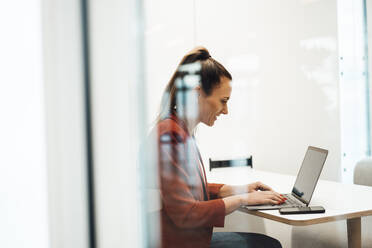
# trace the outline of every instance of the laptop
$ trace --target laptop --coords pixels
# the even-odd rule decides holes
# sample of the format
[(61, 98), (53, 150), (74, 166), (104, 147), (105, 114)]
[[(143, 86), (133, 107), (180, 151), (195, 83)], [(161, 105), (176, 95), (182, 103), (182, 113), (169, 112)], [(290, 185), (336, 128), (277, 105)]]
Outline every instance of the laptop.
[(309, 146), (306, 153), (300, 169), (297, 176), (294, 186), (291, 193), (282, 195), (288, 199), (282, 204), (278, 205), (247, 205), (241, 207), (249, 210), (267, 210), (278, 209), (286, 207), (299, 207), (308, 206), (314, 191), (320, 175), (327, 157), (328, 151), (317, 147)]

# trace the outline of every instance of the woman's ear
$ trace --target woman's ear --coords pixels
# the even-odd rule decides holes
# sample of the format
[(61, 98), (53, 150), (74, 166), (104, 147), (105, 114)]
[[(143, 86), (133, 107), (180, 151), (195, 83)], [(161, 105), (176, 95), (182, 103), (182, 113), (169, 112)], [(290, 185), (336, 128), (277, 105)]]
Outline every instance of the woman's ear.
[(196, 90), (196, 91), (199, 97), (201, 94), (201, 89), (200, 85), (197, 86), (193, 89)]

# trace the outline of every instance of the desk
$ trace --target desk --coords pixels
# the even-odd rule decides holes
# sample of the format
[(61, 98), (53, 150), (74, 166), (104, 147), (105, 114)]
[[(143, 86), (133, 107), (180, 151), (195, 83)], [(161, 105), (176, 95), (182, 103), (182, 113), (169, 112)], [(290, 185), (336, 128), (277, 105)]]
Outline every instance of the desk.
[[(356, 185), (349, 185), (331, 181), (323, 180), (319, 180), (318, 184), (311, 200), (311, 205), (321, 205), (326, 209), (326, 213), (322, 214), (281, 215), (277, 210), (251, 211), (241, 208), (240, 211), (290, 225), (297, 226), (304, 226), (340, 220), (347, 220), (348, 247), (353, 248), (361, 248), (361, 217), (364, 216), (372, 215), (372, 187)], [(291, 192), (296, 177), (277, 173), (268, 172), (252, 169), (245, 167), (238, 167), (236, 168), (225, 168), (215, 169), (208, 174), (208, 182), (222, 183), (234, 185), (243, 184), (260, 181), (270, 186), (276, 191), (282, 193), (287, 193)]]

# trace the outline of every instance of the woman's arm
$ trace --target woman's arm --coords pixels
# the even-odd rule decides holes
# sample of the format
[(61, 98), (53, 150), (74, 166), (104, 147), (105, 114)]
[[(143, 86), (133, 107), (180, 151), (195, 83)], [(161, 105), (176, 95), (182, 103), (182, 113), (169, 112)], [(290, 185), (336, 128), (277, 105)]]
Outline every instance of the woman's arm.
[(231, 196), (236, 195), (258, 191), (272, 191), (274, 190), (270, 187), (260, 182), (255, 182), (255, 183), (243, 185), (234, 186), (232, 185), (224, 185), (221, 187), (219, 192), (218, 195), (221, 198), (223, 198)]
[(223, 185), (220, 190), (218, 194), (219, 199), (220, 198), (224, 198), (237, 195), (243, 194), (248, 192), (248, 185), (240, 185), (236, 186), (230, 185)]

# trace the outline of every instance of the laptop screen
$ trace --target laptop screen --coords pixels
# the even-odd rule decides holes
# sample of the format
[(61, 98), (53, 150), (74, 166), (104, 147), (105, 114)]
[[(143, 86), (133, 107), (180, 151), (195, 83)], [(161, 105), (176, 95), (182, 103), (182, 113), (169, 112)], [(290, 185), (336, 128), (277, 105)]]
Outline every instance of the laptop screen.
[(320, 175), (327, 156), (329, 151), (322, 149), (318, 148), (309, 146), (304, 158), (302, 165), (299, 172), (294, 186), (292, 192), (293, 193), (304, 201), (308, 204), (309, 203)]

